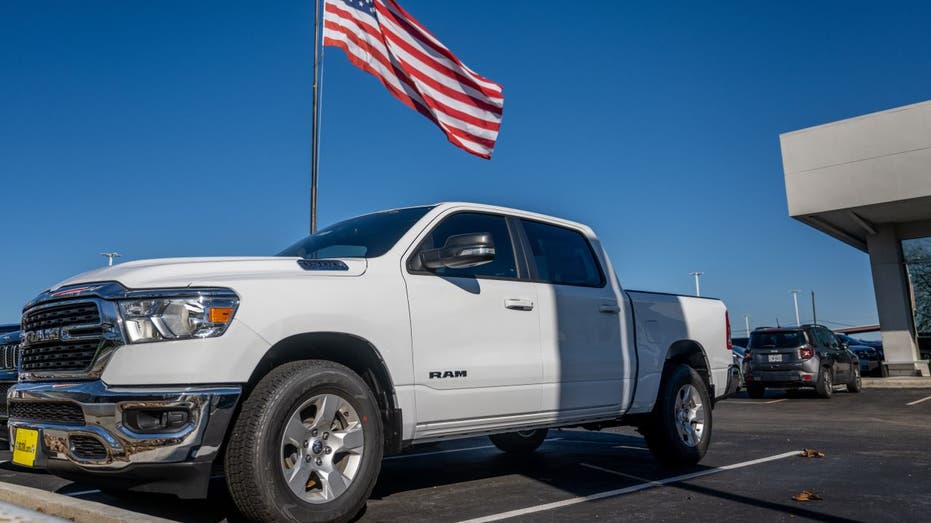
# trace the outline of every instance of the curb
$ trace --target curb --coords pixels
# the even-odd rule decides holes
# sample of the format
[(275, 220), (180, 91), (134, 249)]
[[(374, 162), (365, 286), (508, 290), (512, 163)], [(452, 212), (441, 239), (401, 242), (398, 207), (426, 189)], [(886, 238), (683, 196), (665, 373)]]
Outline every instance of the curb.
[(864, 388), (902, 389), (924, 389), (931, 388), (931, 378), (923, 377), (887, 377), (885, 378), (862, 378), (862, 384)]
[(172, 523), (171, 520), (150, 516), (95, 502), (75, 498), (43, 490), (4, 482), (0, 482), (0, 501), (43, 514), (80, 523)]

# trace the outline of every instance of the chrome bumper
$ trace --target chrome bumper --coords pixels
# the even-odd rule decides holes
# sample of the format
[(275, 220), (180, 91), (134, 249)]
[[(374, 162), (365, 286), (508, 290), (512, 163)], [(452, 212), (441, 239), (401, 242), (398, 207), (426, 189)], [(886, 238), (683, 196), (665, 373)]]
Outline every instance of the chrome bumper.
[[(19, 383), (11, 389), (8, 398), (11, 411), (9, 422), (10, 441), (15, 441), (16, 430), (22, 427), (40, 431), (40, 443), (35, 463), (36, 468), (56, 468), (60, 465), (72, 464), (87, 472), (113, 473), (139, 465), (196, 463), (209, 465), (217, 455), (241, 393), (241, 387), (235, 386), (132, 388), (109, 387), (100, 381), (68, 383)], [(133, 408), (142, 409), (175, 408), (189, 410), (190, 416), (186, 425), (171, 433), (136, 433), (124, 425), (123, 411)], [(12, 407), (16, 403), (35, 404), (44, 402), (76, 404), (83, 413), (84, 424), (51, 420), (17, 418)], [(106, 457), (89, 458), (76, 453), (73, 436), (89, 436), (101, 443), (106, 451)]]

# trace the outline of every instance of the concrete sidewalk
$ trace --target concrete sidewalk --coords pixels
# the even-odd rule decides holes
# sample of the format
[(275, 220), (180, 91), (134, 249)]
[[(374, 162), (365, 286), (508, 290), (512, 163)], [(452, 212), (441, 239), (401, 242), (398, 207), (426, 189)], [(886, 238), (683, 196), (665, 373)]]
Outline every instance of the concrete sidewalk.
[(888, 377), (876, 378), (862, 377), (863, 386), (867, 388), (886, 388), (897, 389), (920, 388), (931, 388), (931, 377), (905, 376), (898, 376), (894, 377)]
[(22, 508), (8, 503), (0, 502), (0, 521), (5, 522), (16, 522), (45, 523), (68, 523), (68, 520), (65, 520), (45, 514)]
[(95, 502), (75, 498), (39, 489), (4, 482), (0, 482), (0, 521), (53, 523), (72, 521), (78, 523), (141, 523), (145, 522), (164, 523), (171, 523), (171, 520), (154, 517)]

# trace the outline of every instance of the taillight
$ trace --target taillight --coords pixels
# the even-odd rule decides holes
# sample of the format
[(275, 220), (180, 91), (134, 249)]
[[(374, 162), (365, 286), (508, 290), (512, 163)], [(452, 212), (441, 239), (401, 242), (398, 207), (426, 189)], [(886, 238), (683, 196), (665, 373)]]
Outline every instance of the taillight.
[(730, 321), (729, 320), (729, 315), (727, 311), (725, 312), (726, 328), (726, 345), (728, 350), (733, 350), (733, 345), (731, 339), (731, 334), (732, 334)]
[(813, 357), (814, 353), (813, 349), (809, 347), (802, 347), (800, 350), (800, 357), (803, 359), (809, 359)]
[(744, 358), (742, 359), (746, 360), (750, 360), (751, 358), (751, 352), (749, 349), (745, 351)]

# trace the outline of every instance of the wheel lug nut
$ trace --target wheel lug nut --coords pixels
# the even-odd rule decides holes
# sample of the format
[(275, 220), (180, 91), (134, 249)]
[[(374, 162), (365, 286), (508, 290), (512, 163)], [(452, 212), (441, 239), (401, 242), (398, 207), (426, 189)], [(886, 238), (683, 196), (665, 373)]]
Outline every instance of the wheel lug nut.
[(322, 459), (320, 458), (316, 458), (315, 462), (319, 467), (322, 463)]
[(303, 447), (306, 448), (309, 446), (309, 441), (307, 440), (306, 439), (303, 443)]
[(332, 451), (333, 450), (329, 447), (325, 447), (325, 454), (330, 454)]
[(309, 455), (308, 454), (305, 458), (305, 462), (308, 463), (310, 463), (312, 459), (313, 458)]
[(324, 440), (328, 439), (329, 434), (328, 432), (324, 432), (322, 438)]
[(311, 434), (312, 437), (316, 437), (318, 433), (318, 430), (316, 429), (312, 429)]

